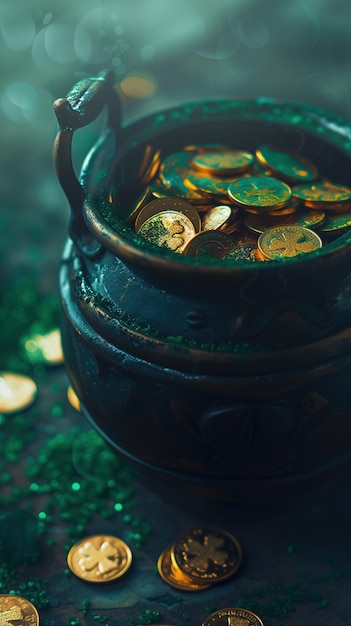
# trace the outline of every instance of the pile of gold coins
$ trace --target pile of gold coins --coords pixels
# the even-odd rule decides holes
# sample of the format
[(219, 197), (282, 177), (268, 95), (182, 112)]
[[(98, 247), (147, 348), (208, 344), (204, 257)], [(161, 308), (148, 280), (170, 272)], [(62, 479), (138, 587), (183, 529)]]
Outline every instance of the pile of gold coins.
[(255, 153), (212, 144), (200, 146), (185, 146), (183, 150), (169, 154), (162, 159), (160, 151), (147, 147), (139, 175), (143, 190), (126, 221), (141, 236), (153, 244), (185, 255), (211, 257), (236, 261), (260, 261), (277, 260), (312, 252), (351, 227), (351, 188), (321, 177), (316, 165), (299, 153), (283, 150), (275, 145), (265, 144), (256, 149)]
[(241, 563), (242, 557), (241, 547), (236, 538), (226, 531), (216, 528), (195, 528), (181, 534), (172, 546), (165, 549), (159, 557), (157, 565), (159, 574), (166, 583), (179, 590), (186, 591), (201, 591), (230, 578), (238, 569)]

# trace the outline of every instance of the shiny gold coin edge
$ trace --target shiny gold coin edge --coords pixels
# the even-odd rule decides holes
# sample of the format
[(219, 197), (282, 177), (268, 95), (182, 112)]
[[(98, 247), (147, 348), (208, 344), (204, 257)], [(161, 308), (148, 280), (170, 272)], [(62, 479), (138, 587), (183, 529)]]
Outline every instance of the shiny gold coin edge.
[[(69, 550), (66, 558), (69, 569), (76, 577), (86, 582), (101, 584), (111, 582), (120, 578), (128, 571), (131, 565), (133, 556), (130, 548), (123, 540), (118, 537), (111, 535), (91, 535), (78, 540)], [(103, 579), (91, 579), (87, 577), (79, 575), (73, 565), (73, 557), (80, 547), (85, 544), (85, 543), (98, 538), (102, 538), (113, 543), (111, 540), (119, 542), (126, 553), (126, 563), (122, 570), (118, 570), (116, 573)]]
[[(1, 599), (3, 598), (7, 598), (13, 600), (19, 600), (23, 602), (31, 609), (34, 614), (36, 618), (36, 624), (38, 625), (40, 621), (40, 618), (39, 613), (37, 609), (34, 604), (25, 598), (21, 596), (10, 594), (0, 594), (0, 616), (2, 611), (1, 604)], [(13, 621), (17, 622), (17, 620), (9, 620), (8, 625), (10, 626), (11, 622)]]
[[(171, 557), (172, 545), (163, 551), (159, 557), (157, 563), (157, 568), (160, 575), (163, 580), (172, 587), (182, 591), (191, 592), (201, 591), (210, 587), (211, 583), (201, 583), (194, 581), (185, 574), (172, 562)], [(180, 581), (177, 585), (177, 579), (170, 578), (165, 571), (164, 565), (166, 562), (170, 565), (170, 569), (178, 573), (179, 572)], [(177, 576), (175, 572), (173, 576)]]
[[(209, 531), (214, 530), (219, 531), (227, 536), (227, 537), (235, 546), (237, 550), (238, 555), (238, 559), (235, 567), (229, 572), (222, 576), (215, 579), (206, 579), (211, 585), (215, 585), (226, 580), (230, 578), (237, 572), (240, 567), (242, 563), (243, 553), (241, 545), (237, 538), (231, 533), (221, 528), (216, 528), (204, 527), (204, 531)], [(172, 546), (171, 554), (171, 558), (172, 562), (176, 568), (180, 569), (186, 576), (190, 578), (196, 582), (203, 581), (202, 577), (193, 576), (188, 572), (182, 569), (181, 563), (177, 562), (175, 550), (178, 542), (182, 541), (182, 537), (186, 536), (191, 530), (196, 531), (200, 529), (195, 528), (188, 531), (186, 531), (179, 536)]]
[[(216, 616), (220, 617), (220, 613), (224, 612), (224, 617), (226, 612), (238, 612), (236, 613), (243, 612), (250, 615), (249, 617), (255, 620), (257, 624), (250, 624), (250, 626), (264, 626), (263, 622), (259, 616), (248, 609), (241, 607), (228, 607), (219, 609), (207, 617), (201, 626), (216, 626), (216, 622), (211, 624), (210, 620), (212, 621)], [(243, 616), (237, 615), (238, 618)], [(227, 615), (228, 618), (231, 615)], [(235, 614), (233, 617), (235, 618)]]

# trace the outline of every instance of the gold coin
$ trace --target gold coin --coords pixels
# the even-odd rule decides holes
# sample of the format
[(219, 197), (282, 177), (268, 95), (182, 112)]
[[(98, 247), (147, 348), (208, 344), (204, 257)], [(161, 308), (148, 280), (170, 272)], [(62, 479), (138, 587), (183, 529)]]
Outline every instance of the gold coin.
[(191, 152), (176, 152), (165, 157), (162, 162), (159, 171), (159, 178), (165, 188), (172, 192), (172, 195), (192, 201), (197, 201), (201, 202), (203, 198), (196, 190), (192, 189), (185, 185), (184, 181), (190, 169), (190, 162), (192, 158)]
[(95, 535), (82, 539), (72, 546), (67, 556), (68, 567), (77, 577), (89, 582), (102, 583), (112, 581), (119, 578), (125, 574), (131, 565), (132, 559), (132, 554), (130, 549), (126, 543), (119, 538), (107, 535)]
[(126, 223), (131, 226), (134, 224), (137, 216), (140, 212), (142, 208), (158, 197), (154, 193), (148, 185), (137, 198), (133, 207), (130, 213), (126, 219)]
[(311, 203), (305, 200), (304, 205), (305, 207), (314, 209), (319, 210), (327, 211), (333, 214), (336, 213), (348, 213), (351, 209), (351, 203), (345, 201), (344, 203), (324, 203), (322, 202), (317, 205), (313, 202)]
[(337, 183), (321, 182), (316, 183), (303, 185), (298, 185), (293, 188), (293, 196), (308, 204), (309, 207), (314, 208), (328, 209), (333, 210), (333, 205), (340, 205), (351, 202), (351, 188)]
[(227, 198), (229, 185), (233, 182), (233, 177), (229, 178), (220, 178), (200, 172), (190, 171), (184, 180), (184, 183), (188, 188), (198, 192), (202, 197), (207, 196), (214, 196), (218, 198)]
[(217, 150), (219, 151), (206, 152), (201, 154), (197, 154), (192, 158), (191, 165), (200, 171), (219, 176), (226, 176), (247, 170), (251, 166), (254, 161), (254, 157), (251, 153), (241, 150)]
[(143, 224), (151, 217), (162, 212), (179, 212), (187, 217), (192, 223), (196, 232), (199, 232), (201, 228), (201, 219), (195, 207), (185, 200), (181, 198), (173, 197), (168, 197), (166, 198), (159, 198), (152, 201), (142, 207), (135, 220), (135, 231), (138, 233)]
[(262, 261), (262, 256), (257, 254), (258, 251), (257, 246), (257, 241), (252, 241), (250, 242), (246, 242), (239, 245), (234, 246), (233, 249), (223, 258), (226, 260), (238, 261), (253, 262)]
[(277, 176), (291, 182), (312, 181), (318, 177), (318, 168), (306, 157), (296, 152), (283, 150), (277, 146), (271, 145), (261, 145), (256, 151), (256, 156), (258, 160), (263, 166), (267, 167)]
[(38, 390), (36, 384), (31, 378), (17, 373), (2, 371), (4, 372), (0, 372), (0, 413), (7, 414), (12, 414), (23, 410), (29, 407), (36, 399)]
[(183, 151), (187, 151), (200, 153), (200, 154), (209, 152), (210, 151), (225, 150), (228, 148), (224, 145), (219, 143), (208, 143), (206, 144), (190, 144), (183, 147)]
[(3, 626), (22, 626), (26, 624), (28, 626), (39, 626), (39, 615), (35, 606), (28, 600), (22, 597), (10, 594), (0, 594), (0, 624)]
[(232, 241), (228, 234), (221, 231), (203, 231), (198, 233), (188, 242), (183, 251), (185, 255), (192, 256), (201, 257), (224, 258), (228, 252), (232, 249), (233, 245)]
[(74, 409), (79, 412), (81, 411), (81, 406), (80, 401), (72, 386), (68, 386), (67, 391), (67, 397), (69, 402)]
[(160, 247), (167, 248), (175, 252), (180, 253), (184, 251), (185, 247), (194, 236), (196, 231), (192, 222), (187, 216), (180, 212), (175, 211), (163, 211), (152, 216), (143, 223), (139, 230), (139, 234), (150, 242)]
[[(202, 230), (219, 230), (228, 226), (233, 216), (233, 212), (230, 206), (226, 205), (218, 205), (208, 210), (205, 214), (202, 219)], [(237, 214), (238, 210), (235, 210), (235, 214)]]
[(29, 360), (34, 363), (43, 363), (47, 365), (58, 365), (64, 363), (64, 358), (61, 341), (61, 334), (59, 329), (55, 329), (45, 334), (35, 334), (25, 339), (24, 346), (25, 351)]
[(220, 609), (211, 614), (203, 623), (202, 626), (264, 626), (262, 620), (255, 614), (249, 610), (242, 608), (233, 607), (235, 608), (228, 608)]
[(263, 212), (261, 207), (255, 208), (257, 207), (245, 207), (245, 212), (261, 216), (262, 216), (264, 212), (264, 216), (281, 217), (295, 214), (297, 211), (300, 203), (296, 199), (291, 199), (287, 205), (278, 209), (266, 210)]
[(216, 528), (194, 528), (182, 534), (174, 544), (171, 553), (172, 563), (182, 571), (183, 573), (196, 582), (201, 582), (216, 583), (227, 579), (235, 573), (241, 564), (242, 556), (242, 552), (241, 547), (237, 539), (228, 532), (224, 530)]
[(228, 190), (229, 197), (236, 203), (245, 207), (260, 207), (262, 211), (267, 211), (280, 208), (287, 205), (291, 197), (291, 188), (285, 183), (275, 178), (263, 176), (255, 176), (257, 177), (241, 178), (230, 184)]
[(246, 227), (252, 232), (260, 234), (271, 228), (275, 226), (291, 224), (291, 216), (274, 217), (264, 214), (259, 215), (255, 214), (247, 213), (244, 222)]
[(141, 183), (142, 184), (147, 185), (156, 175), (159, 169), (161, 162), (161, 150), (152, 148), (152, 146), (146, 146), (144, 156), (138, 173), (138, 177)]
[(340, 234), (348, 230), (351, 226), (351, 212), (347, 213), (333, 215), (329, 214), (323, 223), (318, 227), (318, 231), (323, 233), (327, 235), (330, 234)]
[(316, 233), (309, 229), (301, 226), (291, 225), (280, 225), (275, 227), (268, 229), (259, 236), (258, 243), (258, 247), (262, 254), (272, 260), (295, 257), (295, 256), (312, 252), (322, 247), (322, 242), (320, 238)]
[(210, 583), (195, 582), (184, 574), (179, 568), (174, 566), (171, 559), (171, 548), (169, 547), (159, 557), (157, 564), (158, 571), (163, 580), (168, 584), (177, 589), (185, 591), (200, 591), (210, 587)]

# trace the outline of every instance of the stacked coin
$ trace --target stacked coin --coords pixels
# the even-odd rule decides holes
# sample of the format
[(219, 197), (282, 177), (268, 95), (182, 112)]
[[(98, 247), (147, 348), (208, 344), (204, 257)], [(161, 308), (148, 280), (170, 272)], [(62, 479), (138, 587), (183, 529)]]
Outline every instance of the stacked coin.
[(155, 245), (186, 255), (251, 262), (281, 259), (307, 253), (319, 249), (331, 236), (336, 236), (351, 227), (351, 188), (325, 179), (321, 179), (317, 166), (303, 155), (268, 144), (261, 145), (253, 152), (216, 144), (187, 146), (180, 151), (169, 154), (162, 159), (160, 151), (147, 147), (142, 164), (140, 179), (145, 186), (126, 221), (144, 238)]
[(242, 549), (237, 539), (228, 532), (217, 528), (195, 528), (181, 534), (171, 547), (165, 549), (159, 557), (157, 566), (160, 575), (166, 583), (179, 590), (186, 591), (200, 591), (208, 588), (233, 576), (240, 566), (242, 558)]

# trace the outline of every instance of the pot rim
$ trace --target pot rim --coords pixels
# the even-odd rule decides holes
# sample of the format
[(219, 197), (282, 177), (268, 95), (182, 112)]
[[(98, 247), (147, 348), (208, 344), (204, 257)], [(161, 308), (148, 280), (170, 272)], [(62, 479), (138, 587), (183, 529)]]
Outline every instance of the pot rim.
[(244, 100), (226, 98), (190, 102), (151, 114), (122, 128), (120, 140), (112, 162), (108, 161), (109, 175), (100, 180), (100, 186), (92, 194), (89, 189), (89, 171), (97, 157), (101, 167), (101, 152), (104, 148), (104, 143), (100, 140), (98, 148), (90, 153), (82, 171), (86, 196), (83, 206), (83, 215), (90, 231), (100, 244), (129, 265), (139, 268), (143, 271), (155, 270), (161, 274), (172, 275), (186, 279), (189, 274), (200, 279), (229, 278), (234, 275), (242, 274), (246, 277), (258, 271), (266, 276), (284, 268), (284, 272), (300, 272), (302, 261), (305, 269), (321, 264), (332, 258), (337, 263), (344, 263), (350, 254), (351, 230), (344, 233), (334, 241), (309, 254), (261, 263), (249, 263), (187, 256), (162, 249), (143, 240), (134, 233), (121, 216), (113, 217), (112, 206), (108, 201), (108, 184), (113, 170), (126, 153), (137, 145), (179, 128), (205, 122), (241, 121), (262, 122), (290, 129), (296, 128), (322, 140), (336, 148), (348, 158), (351, 158), (351, 126), (348, 120), (338, 115), (311, 105), (291, 102), (284, 102), (263, 98)]

